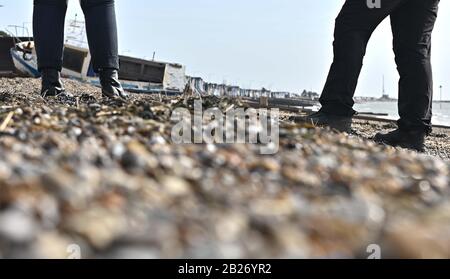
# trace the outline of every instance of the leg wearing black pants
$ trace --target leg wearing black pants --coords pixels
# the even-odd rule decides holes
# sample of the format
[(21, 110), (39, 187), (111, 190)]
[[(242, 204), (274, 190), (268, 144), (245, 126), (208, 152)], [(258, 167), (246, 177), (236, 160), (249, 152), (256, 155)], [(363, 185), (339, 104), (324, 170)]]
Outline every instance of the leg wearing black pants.
[(110, 68), (119, 69), (118, 48), (117, 29), (115, 9), (115, 5), (114, 0), (81, 0), (81, 6), (85, 15), (88, 40), (93, 62), (93, 66), (96, 71), (101, 68)]
[(399, 103), (401, 119), (399, 123), (402, 127), (407, 128), (419, 127), (429, 129), (431, 121), (432, 78), (430, 60), (430, 38), (436, 17), (439, 0), (385, 0), (381, 2), (381, 8), (370, 9), (364, 0), (347, 0), (336, 20), (334, 48), (334, 59), (320, 100), (323, 107), (322, 111), (332, 114), (347, 116), (351, 116), (355, 113), (352, 108), (354, 104), (353, 98), (356, 88), (368, 42), (374, 30), (387, 16), (391, 16), (394, 35), (394, 46), (396, 54), (396, 59), (401, 77), (400, 82), (400, 98)]
[[(81, 0), (81, 5), (85, 15), (88, 40), (93, 62), (94, 69), (97, 71), (102, 68), (119, 69), (117, 31), (114, 0)], [(65, 16), (67, 8), (67, 0), (34, 0), (34, 10), (33, 23), (35, 40), (38, 59), (39, 70), (49, 68), (61, 71), (62, 67), (62, 63), (64, 38), (64, 28)]]
[(412, 130), (421, 130), (425, 129), (427, 133), (431, 132), (432, 126), (431, 121), (432, 117), (433, 83), (431, 61), (431, 37), (437, 15), (439, 1), (433, 0), (414, 0), (392, 13), (391, 18), (391, 22), (394, 38), (394, 50), (400, 78), (399, 85), (399, 111), (400, 119), (398, 123), (401, 129)]
[(34, 0), (33, 25), (34, 38), (37, 54), (39, 71), (40, 70), (49, 68), (61, 71), (62, 65), (64, 38), (64, 30), (65, 16), (67, 8), (67, 0)]

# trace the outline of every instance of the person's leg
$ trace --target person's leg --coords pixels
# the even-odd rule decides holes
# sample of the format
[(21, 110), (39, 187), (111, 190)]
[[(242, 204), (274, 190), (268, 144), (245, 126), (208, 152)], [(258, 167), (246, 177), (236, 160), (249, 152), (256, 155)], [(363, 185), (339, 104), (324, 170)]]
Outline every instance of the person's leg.
[(431, 37), (437, 17), (439, 0), (410, 0), (404, 7), (394, 12), (391, 16), (391, 21), (394, 38), (394, 48), (398, 70), (400, 75), (399, 88), (399, 109), (400, 119), (398, 123), (400, 128), (406, 130), (413, 130), (424, 131), (427, 133), (431, 132), (431, 128), (433, 89), (433, 85), (431, 61)]
[(114, 0), (81, 0), (81, 6), (85, 15), (88, 40), (91, 53), (94, 70), (97, 72), (102, 68), (108, 68), (119, 69), (118, 46), (117, 30), (115, 10), (115, 4)]
[(34, 38), (39, 70), (42, 75), (42, 85), (41, 94), (44, 96), (56, 95), (64, 91), (64, 87), (60, 79), (60, 72), (62, 68), (64, 37), (64, 24), (67, 7), (67, 0), (34, 0), (33, 25)]
[(115, 9), (115, 0), (81, 0), (81, 6), (85, 15), (88, 40), (90, 50), (92, 57), (92, 62), (95, 72), (99, 73), (100, 80), (103, 94), (109, 97), (114, 98), (119, 97), (126, 98), (127, 96), (122, 87), (118, 79), (119, 62), (118, 47), (118, 42), (117, 27)]
[(374, 140), (380, 143), (412, 149), (422, 152), (425, 151), (425, 136), (431, 132), (432, 128), (431, 122), (432, 114), (433, 82), (432, 78), (431, 57), (431, 37), (437, 15), (439, 0), (409, 0), (409, 2), (391, 15), (391, 22), (394, 38), (394, 49), (398, 71), (400, 75), (399, 88), (399, 109), (400, 119), (398, 122), (399, 129), (385, 134), (380, 133), (375, 136)]
[(67, 0), (34, 0), (33, 25), (34, 38), (38, 61), (39, 70), (47, 68), (52, 68), (61, 71), (62, 67), (63, 48), (64, 40), (64, 28), (65, 16), (67, 8)]
[(347, 0), (336, 20), (335, 26), (334, 55), (334, 59), (323, 91), (320, 100), (322, 107), (321, 111), (329, 114), (349, 117), (353, 116), (355, 112), (353, 108), (354, 103), (353, 98), (356, 88), (366, 50), (367, 44), (375, 28), (391, 13), (409, 0), (396, 0), (382, 1), (381, 8), (368, 8), (367, 1), (359, 0)]

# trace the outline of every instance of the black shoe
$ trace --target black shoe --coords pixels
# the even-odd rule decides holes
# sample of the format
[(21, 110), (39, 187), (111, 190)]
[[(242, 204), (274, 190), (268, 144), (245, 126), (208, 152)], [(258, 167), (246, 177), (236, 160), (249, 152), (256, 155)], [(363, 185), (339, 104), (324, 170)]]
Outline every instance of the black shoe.
[(46, 97), (56, 96), (60, 94), (65, 92), (65, 89), (58, 70), (54, 69), (44, 69), (41, 73), (42, 77), (42, 81), (41, 96), (45, 98)]
[(118, 71), (115, 69), (111, 69), (107, 68), (109, 69), (100, 69), (99, 74), (100, 81), (102, 89), (102, 94), (107, 97), (113, 99), (126, 99), (128, 98), (128, 94), (126, 93), (122, 87), (118, 77)]
[(418, 152), (425, 152), (425, 141), (426, 133), (422, 131), (407, 131), (399, 129), (393, 131), (386, 134), (379, 133), (374, 137), (374, 141), (378, 143), (382, 144), (414, 150)]
[(296, 117), (293, 121), (299, 122), (303, 122), (311, 124), (315, 126), (329, 127), (338, 131), (342, 132), (351, 133), (352, 117), (342, 116), (330, 114), (320, 111), (304, 117)]

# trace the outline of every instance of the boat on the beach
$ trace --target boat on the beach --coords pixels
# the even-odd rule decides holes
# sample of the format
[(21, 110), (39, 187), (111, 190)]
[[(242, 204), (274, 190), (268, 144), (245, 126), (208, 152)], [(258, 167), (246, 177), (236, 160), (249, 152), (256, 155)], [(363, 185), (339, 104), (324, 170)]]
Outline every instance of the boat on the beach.
[(17, 43), (14, 47), (10, 49), (10, 52), (13, 63), (18, 73), (25, 76), (36, 77), (40, 76), (39, 70), (38, 72), (37, 62), (34, 45), (34, 42), (30, 41), (21, 42)]
[[(155, 93), (164, 92), (168, 94), (177, 94), (182, 93), (186, 84), (185, 66), (178, 64), (153, 61), (125, 56), (120, 56), (120, 62), (121, 68), (119, 72), (119, 77), (125, 90), (137, 93)], [(62, 76), (68, 78), (74, 79), (99, 86), (98, 78), (92, 66), (91, 55), (88, 49), (81, 47), (65, 44), (63, 58), (63, 63)], [(10, 50), (11, 55), (16, 71), (22, 75), (33, 77), (39, 77), (35, 47), (34, 42), (30, 40), (16, 43)]]

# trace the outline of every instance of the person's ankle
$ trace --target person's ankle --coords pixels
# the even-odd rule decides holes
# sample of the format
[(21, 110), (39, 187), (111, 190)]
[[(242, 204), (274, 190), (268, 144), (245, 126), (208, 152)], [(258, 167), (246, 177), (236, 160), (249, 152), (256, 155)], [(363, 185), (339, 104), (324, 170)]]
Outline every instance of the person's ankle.
[(128, 98), (128, 94), (124, 91), (120, 82), (118, 74), (118, 70), (114, 68), (100, 68), (99, 71), (99, 77), (103, 95), (109, 98), (115, 99), (120, 98), (124, 99)]
[(61, 75), (59, 70), (52, 68), (43, 68), (45, 69), (41, 69), (41, 80), (42, 84), (41, 91), (41, 96), (45, 97), (56, 96), (60, 94), (65, 92), (65, 88), (63, 83), (61, 79)]

